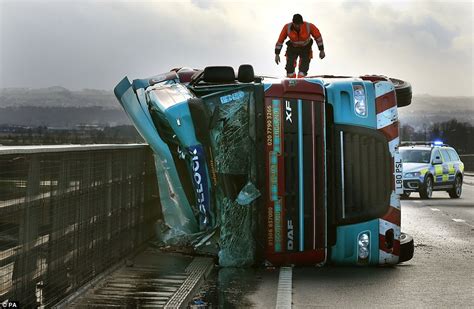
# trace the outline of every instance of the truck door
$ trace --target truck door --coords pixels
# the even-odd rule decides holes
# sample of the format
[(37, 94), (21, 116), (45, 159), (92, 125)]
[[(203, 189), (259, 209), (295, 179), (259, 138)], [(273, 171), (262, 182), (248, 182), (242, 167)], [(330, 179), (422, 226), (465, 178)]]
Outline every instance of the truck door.
[(442, 176), (443, 185), (447, 185), (451, 184), (454, 180), (455, 172), (454, 166), (452, 162), (448, 152), (447, 149), (440, 149), (441, 154), (443, 161), (443, 165), (442, 163), (443, 169), (443, 178)]
[[(435, 164), (434, 167), (434, 186), (437, 187), (443, 185), (443, 164)], [(431, 161), (433, 163), (435, 159), (436, 160), (442, 159), (440, 152), (438, 149), (433, 149)]]

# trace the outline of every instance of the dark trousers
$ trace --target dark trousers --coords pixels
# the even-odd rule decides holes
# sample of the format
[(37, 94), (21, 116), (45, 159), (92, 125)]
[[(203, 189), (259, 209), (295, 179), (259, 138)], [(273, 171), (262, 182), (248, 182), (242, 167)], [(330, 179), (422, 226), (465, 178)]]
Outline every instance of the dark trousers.
[(307, 74), (312, 55), (312, 50), (310, 45), (303, 47), (294, 47), (289, 44), (286, 53), (287, 63), (285, 68), (288, 74), (293, 74), (295, 71), (296, 63), (299, 56), (299, 73)]

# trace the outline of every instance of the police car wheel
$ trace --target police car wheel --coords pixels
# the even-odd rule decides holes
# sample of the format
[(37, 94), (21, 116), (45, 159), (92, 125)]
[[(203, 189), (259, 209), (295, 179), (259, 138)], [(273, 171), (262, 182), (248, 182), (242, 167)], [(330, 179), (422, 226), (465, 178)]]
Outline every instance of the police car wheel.
[(408, 261), (413, 258), (414, 252), (414, 242), (413, 237), (407, 234), (403, 233), (401, 233), (400, 238), (400, 250), (399, 263)]
[(433, 180), (431, 176), (427, 176), (422, 187), (419, 192), (421, 198), (423, 199), (427, 199), (431, 198), (433, 190)]
[(462, 179), (460, 175), (456, 176), (455, 181), (453, 187), (450, 191), (448, 191), (450, 197), (453, 198), (460, 198), (462, 191)]
[(401, 198), (405, 198), (403, 199), (409, 198), (409, 197), (411, 193), (412, 192), (403, 192), (400, 196)]

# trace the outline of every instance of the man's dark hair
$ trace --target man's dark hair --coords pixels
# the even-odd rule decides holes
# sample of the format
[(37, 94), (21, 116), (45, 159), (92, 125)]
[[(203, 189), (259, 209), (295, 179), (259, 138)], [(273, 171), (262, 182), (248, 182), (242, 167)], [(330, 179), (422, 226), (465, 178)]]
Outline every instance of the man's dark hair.
[(301, 15), (299, 14), (294, 14), (293, 17), (292, 22), (296, 24), (301, 24), (303, 23), (303, 19)]

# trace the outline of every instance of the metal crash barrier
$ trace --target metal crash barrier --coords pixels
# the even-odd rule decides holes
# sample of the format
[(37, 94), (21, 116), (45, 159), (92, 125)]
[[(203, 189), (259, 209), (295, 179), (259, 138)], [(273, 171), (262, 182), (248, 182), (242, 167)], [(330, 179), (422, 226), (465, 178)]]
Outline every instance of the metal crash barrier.
[(459, 156), (461, 160), (464, 164), (464, 167), (465, 171), (474, 172), (474, 154), (467, 154), (465, 155), (459, 155)]
[(147, 145), (93, 145), (85, 146), (0, 147), (0, 301), (15, 300), (24, 308), (41, 306), (50, 307), (76, 291), (83, 285), (121, 260), (154, 235), (154, 224), (160, 215), (159, 200), (153, 156)]

